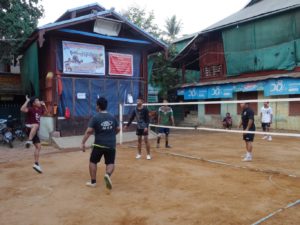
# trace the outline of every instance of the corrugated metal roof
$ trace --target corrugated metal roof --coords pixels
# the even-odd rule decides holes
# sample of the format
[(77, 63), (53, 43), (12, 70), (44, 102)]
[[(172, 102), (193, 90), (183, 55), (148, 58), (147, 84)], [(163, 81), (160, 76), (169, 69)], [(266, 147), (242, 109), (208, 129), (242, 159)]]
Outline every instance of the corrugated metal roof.
[(38, 27), (38, 30), (40, 30), (52, 28), (62, 25), (66, 25), (71, 24), (77, 21), (88, 19), (96, 19), (97, 17), (106, 15), (111, 13), (113, 11), (109, 10), (105, 10), (107, 11), (102, 11), (95, 14), (91, 14), (74, 18), (72, 19), (65, 20), (57, 22), (51, 23)]
[(143, 40), (131, 39), (118, 37), (114, 37), (105, 35), (97, 34), (89, 32), (82, 31), (70, 29), (62, 29), (58, 30), (58, 31), (66, 33), (70, 33), (75, 34), (86, 36), (93, 37), (101, 39), (112, 40), (122, 42), (126, 42), (131, 43), (147, 45), (152, 43), (151, 42)]
[(74, 23), (74, 22), (78, 22), (82, 20), (93, 20), (98, 18), (96, 17), (104, 17), (108, 15), (112, 15), (119, 19), (121, 21), (122, 21), (134, 29), (141, 34), (145, 36), (161, 47), (165, 49), (168, 48), (168, 45), (140, 28), (136, 25), (124, 17), (117, 13), (113, 10), (105, 10), (107, 11), (103, 11), (93, 14), (91, 14), (67, 20), (52, 23), (44, 25), (45, 26), (38, 27), (38, 30), (56, 29), (56, 27), (63, 28)]
[(204, 33), (230, 26), (245, 22), (270, 15), (276, 13), (282, 12), (294, 8), (300, 7), (300, 0), (262, 0), (254, 4), (244, 8), (241, 10), (222, 20), (210, 26), (202, 31), (201, 33)]
[(269, 79), (284, 78), (286, 77), (291, 78), (300, 78), (300, 72), (293, 72), (291, 73), (277, 74), (269, 75), (261, 77), (256, 77), (240, 78), (236, 78), (223, 80), (206, 82), (196, 83), (185, 84), (180, 86), (181, 88), (188, 87), (204, 86), (211, 85), (229, 84), (236, 83), (242, 83), (247, 82), (260, 81)]
[(94, 2), (96, 3), (93, 3), (89, 4), (74, 8), (70, 9), (69, 9), (65, 12), (71, 12), (80, 10), (91, 7), (96, 6), (103, 9), (104, 10), (106, 9), (98, 3)]
[(187, 40), (187, 39), (191, 39), (198, 35), (198, 31), (197, 33), (193, 33), (193, 34), (186, 35), (173, 41), (172, 44)]
[(274, 14), (286, 11), (292, 9), (300, 7), (300, 0), (261, 0), (256, 3), (252, 1), (244, 8), (228, 17), (212, 25), (200, 32), (187, 44), (185, 48), (184, 48), (177, 54), (173, 60), (173, 62), (180, 60), (185, 57), (187, 53), (185, 53), (189, 47), (197, 38), (206, 33), (222, 29), (239, 24), (268, 16)]

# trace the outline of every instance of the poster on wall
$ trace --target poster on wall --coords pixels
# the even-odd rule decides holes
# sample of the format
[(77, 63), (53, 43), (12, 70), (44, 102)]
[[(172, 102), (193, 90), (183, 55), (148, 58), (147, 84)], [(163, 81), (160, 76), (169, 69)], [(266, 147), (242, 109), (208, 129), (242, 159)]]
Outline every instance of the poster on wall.
[(98, 75), (105, 75), (105, 50), (104, 46), (100, 45), (89, 44), (74, 42), (67, 41), (63, 41), (63, 73), (70, 74), (75, 74)]
[(133, 56), (129, 54), (114, 53), (110, 52), (109, 55), (109, 75), (128, 76), (133, 76)]

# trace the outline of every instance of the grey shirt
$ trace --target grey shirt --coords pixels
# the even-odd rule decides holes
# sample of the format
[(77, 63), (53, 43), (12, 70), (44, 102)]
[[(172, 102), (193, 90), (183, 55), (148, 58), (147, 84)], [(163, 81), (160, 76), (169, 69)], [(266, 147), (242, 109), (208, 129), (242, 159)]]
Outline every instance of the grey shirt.
[(119, 124), (116, 118), (109, 113), (105, 112), (102, 112), (98, 113), (90, 119), (88, 126), (89, 127), (94, 129), (95, 137), (95, 141), (94, 143), (98, 145), (110, 148), (116, 148), (116, 130), (119, 126)]

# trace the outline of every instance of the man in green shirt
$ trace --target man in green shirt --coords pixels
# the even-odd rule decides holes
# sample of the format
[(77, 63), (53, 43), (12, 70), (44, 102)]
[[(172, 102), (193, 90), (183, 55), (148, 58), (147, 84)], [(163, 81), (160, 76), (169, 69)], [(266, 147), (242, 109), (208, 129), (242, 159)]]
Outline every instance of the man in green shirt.
[[(172, 108), (167, 105), (168, 101), (167, 100), (163, 100), (163, 103), (166, 105), (161, 106), (158, 111), (158, 125), (167, 126), (171, 126), (169, 125), (175, 126)], [(157, 141), (157, 148), (159, 148), (161, 136), (162, 136), (164, 132), (165, 136), (165, 146), (166, 148), (170, 148), (171, 147), (168, 142), (168, 138), (170, 131), (170, 129), (168, 128), (160, 127), (159, 129)]]

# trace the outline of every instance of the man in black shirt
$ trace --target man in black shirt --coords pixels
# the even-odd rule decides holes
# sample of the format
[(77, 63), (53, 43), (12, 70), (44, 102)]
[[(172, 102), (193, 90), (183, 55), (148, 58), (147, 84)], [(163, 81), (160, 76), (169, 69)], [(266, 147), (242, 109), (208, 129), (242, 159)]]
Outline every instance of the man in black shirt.
[(150, 145), (148, 139), (149, 116), (149, 112), (147, 108), (143, 106), (143, 97), (139, 96), (137, 100), (137, 106), (133, 112), (132, 113), (127, 125), (123, 126), (125, 131), (130, 125), (134, 119), (135, 117), (137, 122), (137, 127), (136, 134), (138, 137), (138, 151), (136, 156), (136, 160), (141, 158), (141, 156), (142, 136), (144, 136), (144, 141), (146, 146), (147, 154), (147, 160), (151, 160), (150, 149)]
[[(241, 103), (240, 105), (242, 109), (241, 117), (241, 121), (239, 125), (239, 129), (242, 125), (244, 131), (255, 131), (254, 114), (253, 110), (250, 108), (249, 107), (249, 103)], [(252, 161), (252, 150), (253, 148), (252, 143), (254, 140), (254, 134), (250, 133), (244, 133), (243, 136), (243, 140), (245, 140), (246, 144), (246, 154), (243, 160), (244, 162)]]
[(97, 109), (98, 113), (94, 116), (90, 120), (86, 131), (82, 141), (82, 149), (85, 153), (85, 144), (91, 134), (95, 133), (95, 140), (93, 145), (93, 149), (91, 153), (89, 167), (91, 180), (85, 184), (90, 187), (96, 187), (96, 183), (97, 163), (99, 163), (103, 155), (105, 160), (106, 168), (106, 173), (104, 177), (105, 184), (108, 189), (112, 189), (112, 183), (110, 178), (114, 170), (115, 157), (116, 153), (116, 136), (119, 131), (119, 124), (115, 117), (106, 111), (107, 105), (107, 100), (102, 97), (97, 100)]

